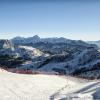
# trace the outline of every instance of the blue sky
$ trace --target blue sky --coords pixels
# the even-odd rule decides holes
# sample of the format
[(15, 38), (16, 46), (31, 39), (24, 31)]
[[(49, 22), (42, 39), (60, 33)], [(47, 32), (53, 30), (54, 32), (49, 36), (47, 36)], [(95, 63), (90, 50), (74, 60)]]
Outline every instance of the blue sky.
[(22, 36), (27, 37), (32, 36), (37, 34), (38, 35), (41, 37), (64, 37), (72, 39), (76, 39), (89, 40), (100, 40), (100, 1), (98, 0), (55, 0), (0, 0), (0, 38), (11, 38), (17, 36)]

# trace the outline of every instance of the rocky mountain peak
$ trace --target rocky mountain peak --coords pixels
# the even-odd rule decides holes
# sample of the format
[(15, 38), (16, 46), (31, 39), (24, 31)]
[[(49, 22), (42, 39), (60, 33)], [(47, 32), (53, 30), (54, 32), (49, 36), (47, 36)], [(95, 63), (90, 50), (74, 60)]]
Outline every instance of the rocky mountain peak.
[(0, 49), (7, 49), (12, 48), (12, 44), (11, 41), (7, 40), (0, 40)]

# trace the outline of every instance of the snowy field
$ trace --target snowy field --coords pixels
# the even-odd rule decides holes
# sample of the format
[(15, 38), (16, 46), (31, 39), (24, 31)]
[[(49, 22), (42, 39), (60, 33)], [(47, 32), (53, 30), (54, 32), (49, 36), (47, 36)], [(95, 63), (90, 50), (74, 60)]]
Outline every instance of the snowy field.
[(31, 75), (17, 74), (4, 71), (1, 71), (0, 69), (0, 100), (100, 100), (100, 82), (95, 80), (96, 81), (91, 81), (74, 78), (70, 77), (66, 77), (54, 75)]

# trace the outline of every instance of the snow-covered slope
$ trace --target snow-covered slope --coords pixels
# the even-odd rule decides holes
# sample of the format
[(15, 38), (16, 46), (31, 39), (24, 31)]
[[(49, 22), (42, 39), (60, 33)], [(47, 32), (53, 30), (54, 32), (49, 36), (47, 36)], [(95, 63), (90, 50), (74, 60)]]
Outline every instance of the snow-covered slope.
[(38, 49), (34, 48), (30, 46), (19, 46), (16, 48), (16, 52), (19, 53), (20, 56), (24, 58), (28, 58), (33, 59), (31, 58), (47, 55), (45, 54)]
[(95, 80), (96, 81), (91, 81), (74, 78), (68, 76), (68, 77), (63, 76), (47, 75), (41, 75), (43, 74), (36, 75), (32, 75), (16, 74), (4, 71), (5, 70), (0, 70), (0, 100), (99, 100), (100, 98), (100, 82)]
[[(44, 71), (49, 72), (53, 71), (57, 72), (61, 74), (65, 74), (65, 75), (67, 74), (74, 75), (86, 78), (91, 78), (92, 80), (93, 76), (95, 78), (100, 78), (100, 74), (97, 72), (100, 71), (100, 52), (97, 50), (93, 48), (88, 48), (80, 52), (77, 52), (71, 54), (73, 55), (65, 56), (64, 58), (60, 56), (60, 57), (57, 58), (57, 57), (56, 55), (56, 60), (55, 61), (53, 57), (50, 59), (46, 61), (45, 62), (41, 68), (40, 66), (38, 70), (40, 71)], [(58, 58), (60, 60), (57, 60)], [(62, 58), (64, 59), (61, 59)]]

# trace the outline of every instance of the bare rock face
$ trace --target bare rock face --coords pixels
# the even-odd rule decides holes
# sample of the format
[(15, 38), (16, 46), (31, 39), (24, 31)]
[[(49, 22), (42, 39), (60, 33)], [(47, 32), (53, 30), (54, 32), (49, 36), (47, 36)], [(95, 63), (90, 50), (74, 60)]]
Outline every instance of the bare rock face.
[(3, 55), (13, 56), (17, 56), (15, 53), (14, 47), (10, 40), (0, 40), (0, 55), (4, 56)]
[(10, 41), (8, 40), (0, 40), (0, 49), (13, 49), (13, 47)]

